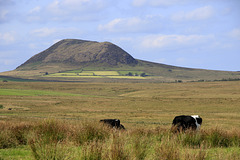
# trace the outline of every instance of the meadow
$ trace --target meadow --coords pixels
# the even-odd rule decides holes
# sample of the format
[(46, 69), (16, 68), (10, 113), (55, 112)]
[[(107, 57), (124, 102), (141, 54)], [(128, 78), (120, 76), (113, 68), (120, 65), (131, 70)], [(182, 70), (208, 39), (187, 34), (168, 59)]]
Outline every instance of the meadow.
[[(240, 159), (240, 81), (235, 81), (227, 82), (227, 81), (222, 82), (160, 83), (116, 83), (60, 82), (0, 82), (0, 121), (1, 125), (0, 148), (0, 159), (64, 159), (63, 156), (67, 159)], [(193, 132), (176, 134), (171, 133), (171, 124), (174, 117), (181, 114), (192, 115), (198, 114), (203, 118), (203, 122), (200, 133)], [(106, 118), (118, 118), (127, 130), (125, 131), (119, 131), (113, 130), (105, 126), (99, 125), (99, 120)]]

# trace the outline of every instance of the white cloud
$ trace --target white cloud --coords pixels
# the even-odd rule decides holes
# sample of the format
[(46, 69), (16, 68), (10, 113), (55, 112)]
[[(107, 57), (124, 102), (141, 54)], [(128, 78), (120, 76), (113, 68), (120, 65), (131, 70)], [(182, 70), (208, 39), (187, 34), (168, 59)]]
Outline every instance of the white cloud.
[(133, 6), (139, 7), (144, 5), (145, 3), (146, 5), (147, 0), (133, 0), (132, 5), (133, 3)]
[(101, 19), (105, 18), (102, 16), (107, 16), (107, 14), (104, 14), (109, 6), (110, 2), (110, 0), (53, 0), (49, 2), (48, 1), (46, 5), (45, 6), (41, 5), (31, 9), (26, 20), (29, 22), (44, 22), (48, 21), (51, 22), (55, 21), (60, 22), (67, 22), (71, 21), (75, 22), (80, 21), (92, 21)]
[(0, 0), (0, 23), (5, 22), (10, 20), (10, 16), (12, 12), (11, 9), (12, 5), (13, 7), (15, 3), (13, 0)]
[(214, 36), (210, 35), (150, 35), (143, 38), (141, 44), (144, 48), (159, 48), (172, 47), (191, 46), (193, 45), (205, 43), (214, 38)]
[(3, 44), (9, 44), (14, 42), (15, 40), (15, 36), (13, 32), (7, 32), (5, 33), (0, 33), (0, 45)]
[(229, 36), (235, 39), (240, 40), (240, 28), (235, 28), (237, 29), (233, 29), (229, 34)]
[(56, 29), (54, 28), (39, 28), (41, 29), (36, 29), (32, 31), (31, 30), (31, 34), (39, 37), (46, 37), (56, 32)]
[[(60, 0), (55, 0), (47, 6), (47, 9), (48, 11), (58, 15), (65, 15), (73, 13), (90, 12), (94, 12), (99, 11), (105, 7), (106, 5), (106, 0)], [(82, 15), (77, 15), (80, 16)]]
[(175, 5), (182, 4), (184, 4), (186, 0), (133, 0), (132, 3), (133, 6), (138, 7), (146, 6), (147, 5), (155, 7), (163, 7)]
[(130, 32), (134, 33), (139, 32), (143, 33), (146, 32), (150, 32), (159, 31), (163, 25), (161, 22), (163, 22), (164, 17), (161, 15), (159, 14), (155, 15), (153, 14), (149, 14), (142, 17), (137, 17), (119, 18), (113, 19), (113, 20), (105, 24), (101, 24), (98, 26), (98, 30), (100, 31), (115, 32)]
[(152, 6), (169, 6), (182, 3), (185, 1), (183, 0), (151, 0), (150, 3)]
[(144, 28), (142, 27), (145, 26), (148, 22), (145, 20), (141, 19), (137, 17), (132, 17), (130, 18), (119, 18), (115, 19), (104, 25), (99, 25), (98, 28), (100, 31), (117, 32), (135, 32), (140, 30)]
[(65, 13), (65, 10), (61, 10), (60, 7), (60, 2), (57, 0), (54, 1), (47, 6), (47, 11), (53, 13), (53, 14), (62, 15)]
[(33, 8), (29, 11), (30, 14), (38, 12), (42, 9), (41, 8), (40, 6), (37, 6)]
[(30, 49), (36, 49), (37, 47), (38, 46), (34, 43), (31, 43), (28, 45)]
[(111, 32), (115, 31), (116, 24), (117, 26), (120, 22), (121, 24), (122, 19), (118, 18), (116, 19), (115, 19), (104, 25), (99, 25), (98, 29), (102, 31), (102, 30), (106, 30)]
[(6, 6), (14, 4), (14, 1), (12, 0), (0, 0), (0, 5), (2, 6)]
[(51, 40), (50, 44), (48, 45), (51, 45), (53, 41), (66, 38), (70, 38), (79, 37), (83, 34), (83, 30), (78, 29), (80, 28), (72, 27), (66, 27), (50, 28), (45, 27), (41, 28), (38, 28), (31, 31), (29, 33), (31, 36), (43, 38), (50, 38)]
[(44, 16), (43, 15), (45, 14), (43, 10), (42, 11), (42, 7), (38, 6), (33, 7), (35, 8), (30, 9), (30, 11), (28, 13), (26, 18), (24, 18), (24, 21), (29, 22), (36, 22), (41, 21), (41, 18), (42, 20)]
[(91, 4), (96, 3), (98, 2), (95, 0), (63, 0), (61, 5), (63, 5), (69, 8), (73, 9), (77, 9), (81, 8), (81, 10), (83, 6), (93, 5)]
[(204, 20), (209, 18), (213, 16), (214, 12), (214, 9), (210, 6), (206, 6), (204, 7), (198, 8), (192, 11), (188, 12), (183, 12), (185, 11), (178, 13), (177, 13), (172, 16), (172, 20), (177, 21), (187, 21), (192, 20), (190, 21), (195, 20)]
[(0, 10), (0, 22), (3, 21), (7, 20), (6, 19), (6, 17), (9, 12), (8, 10)]

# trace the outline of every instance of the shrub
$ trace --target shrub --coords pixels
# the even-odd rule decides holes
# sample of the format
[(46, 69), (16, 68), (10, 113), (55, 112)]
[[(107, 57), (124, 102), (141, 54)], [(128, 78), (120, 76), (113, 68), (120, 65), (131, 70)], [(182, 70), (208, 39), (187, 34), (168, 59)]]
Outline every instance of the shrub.
[(31, 139), (29, 142), (30, 147), (32, 152), (33, 157), (37, 160), (56, 160), (73, 159), (74, 154), (73, 156), (73, 152), (69, 146), (65, 144), (60, 142), (56, 143), (45, 143), (47, 142), (39, 137), (38, 138), (40, 139)]
[(133, 76), (133, 74), (134, 73), (130, 72), (125, 75), (127, 76)]
[(136, 159), (140, 160), (144, 160), (147, 155), (148, 147), (150, 146), (149, 143), (148, 139), (145, 137), (144, 137), (137, 136), (133, 137), (133, 149)]
[(33, 127), (33, 130), (29, 133), (28, 142), (29, 145), (31, 149), (33, 157), (38, 160), (52, 159), (56, 160), (67, 159), (71, 159), (72, 154), (70, 149), (66, 142), (67, 142), (69, 133), (71, 131), (69, 127), (69, 124), (54, 120), (44, 120), (44, 121), (37, 124)]
[(99, 141), (91, 141), (93, 142), (86, 143), (86, 144), (82, 146), (82, 156), (81, 158), (85, 160), (99, 160), (104, 159), (102, 155), (103, 151), (103, 144)]
[(33, 135), (38, 138), (47, 143), (53, 143), (51, 142), (57, 143), (62, 141), (66, 139), (67, 137), (68, 131), (69, 131), (67, 123), (61, 123), (60, 121), (52, 120), (45, 120), (36, 125), (33, 131)]
[(186, 133), (180, 133), (178, 137), (179, 137), (180, 144), (181, 142), (183, 145), (184, 146), (196, 147), (200, 147), (200, 146), (203, 141), (201, 134), (193, 131), (189, 131)]
[(77, 145), (81, 145), (85, 143), (85, 142), (89, 142), (95, 140), (95, 141), (99, 141), (103, 140), (108, 137), (109, 137), (110, 133), (110, 129), (108, 127), (101, 125), (88, 122), (89, 123), (83, 123), (76, 127), (72, 132), (73, 133), (72, 136), (73, 140)]
[(146, 77), (146, 73), (141, 73), (140, 76), (142, 77)]
[(206, 149), (203, 149), (202, 145), (199, 150), (195, 152), (194, 152), (190, 150), (190, 152), (186, 152), (185, 150), (182, 156), (182, 159), (185, 159), (198, 160), (213, 159), (212, 157), (208, 157), (208, 153), (207, 153)]
[(141, 160), (146, 158), (148, 154), (149, 150), (149, 149), (153, 144), (154, 139), (157, 132), (153, 131), (155, 130), (151, 130), (140, 128), (138, 129), (136, 129), (131, 132), (130, 132), (129, 136), (131, 144), (131, 149), (133, 153), (132, 154), (134, 155), (134, 159)]
[(203, 134), (204, 138), (209, 146), (212, 147), (230, 147), (235, 146), (240, 147), (240, 134), (237, 132), (229, 132), (216, 128), (211, 130), (210, 130), (206, 132)]
[(108, 158), (114, 160), (123, 160), (130, 159), (127, 157), (129, 157), (127, 152), (124, 149), (124, 144), (125, 146), (124, 142), (125, 142), (120, 136), (117, 132), (116, 134), (113, 134), (112, 142), (110, 152), (110, 156), (112, 156)]
[(32, 127), (31, 125), (23, 123), (24, 124), (17, 125), (11, 128), (11, 131), (16, 139), (19, 145), (26, 145), (27, 143), (27, 136)]
[(3, 109), (4, 108), (3, 105), (0, 104), (0, 109)]
[(168, 159), (175, 160), (180, 159), (180, 148), (178, 148), (179, 145), (175, 143), (177, 142), (170, 139), (165, 139), (167, 140), (161, 141), (163, 142), (158, 145), (156, 145), (155, 152), (155, 159)]
[(0, 148), (10, 148), (15, 147), (19, 145), (26, 145), (27, 143), (27, 134), (29, 131), (31, 127), (31, 125), (28, 125), (24, 123), (16, 125), (8, 123), (1, 123), (0, 126)]
[(0, 132), (0, 149), (11, 148), (16, 147), (18, 144), (16, 137), (14, 136), (10, 130), (3, 130), (1, 131)]

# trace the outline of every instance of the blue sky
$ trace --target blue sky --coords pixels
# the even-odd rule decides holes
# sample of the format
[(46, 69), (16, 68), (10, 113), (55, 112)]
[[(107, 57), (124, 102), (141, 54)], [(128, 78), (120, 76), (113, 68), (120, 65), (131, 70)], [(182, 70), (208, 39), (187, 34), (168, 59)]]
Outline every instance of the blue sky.
[(135, 58), (150, 61), (178, 66), (207, 69), (234, 71), (240, 71), (240, 0), (123, 0), (119, 1), (111, 0), (0, 0), (0, 72), (12, 70), (23, 63), (34, 55), (46, 49), (56, 42), (63, 39), (79, 39), (97, 41), (101, 42), (108, 41), (113, 43), (121, 47)]

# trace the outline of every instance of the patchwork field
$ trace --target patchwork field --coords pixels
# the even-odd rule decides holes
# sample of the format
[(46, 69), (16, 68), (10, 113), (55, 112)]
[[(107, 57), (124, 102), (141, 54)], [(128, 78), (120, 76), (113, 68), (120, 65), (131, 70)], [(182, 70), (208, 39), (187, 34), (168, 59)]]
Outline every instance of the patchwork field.
[[(131, 132), (144, 128), (144, 133), (152, 131), (160, 127), (163, 130), (169, 130), (173, 119), (176, 115), (180, 115), (184, 114), (188, 115), (199, 114), (203, 119), (203, 124), (201, 129), (208, 134), (208, 130), (215, 129), (226, 131), (240, 131), (240, 81), (233, 81), (231, 82), (206, 82), (184, 83), (104, 83), (50, 82), (0, 82), (0, 112), (0, 122), (3, 123), (7, 122), (13, 124), (32, 122), (40, 122), (46, 119), (54, 119), (73, 123), (92, 122), (97, 122), (101, 119), (108, 118), (118, 118), (125, 127), (131, 136)], [(228, 156), (233, 153), (236, 154), (240, 153), (238, 145), (232, 148), (221, 148), (221, 144), (219, 148), (208, 148), (209, 155), (219, 155), (214, 159), (223, 158), (221, 153), (226, 153)], [(0, 155), (4, 154), (6, 158), (10, 152), (17, 154), (15, 158), (24, 152), (30, 157), (31, 153), (28, 147), (18, 148), (0, 149)], [(19, 154), (15, 153), (19, 151)]]
[(58, 73), (49, 74), (42, 76), (45, 77), (59, 77), (66, 78), (70, 77), (89, 78), (110, 78), (133, 79), (146, 79), (145, 74), (144, 72), (138, 71), (93, 71), (89, 70), (85, 71), (79, 70), (72, 70), (74, 71), (69, 71)]

